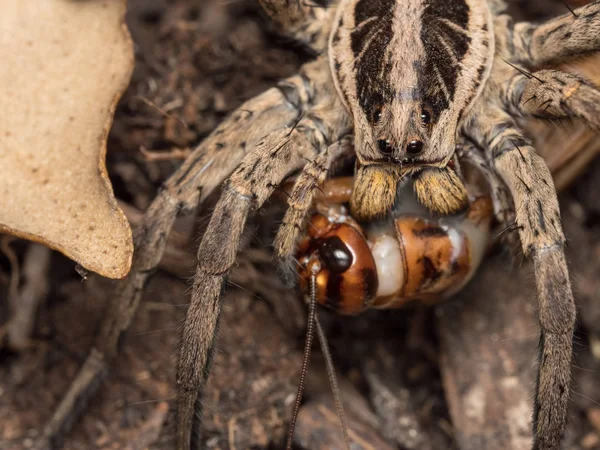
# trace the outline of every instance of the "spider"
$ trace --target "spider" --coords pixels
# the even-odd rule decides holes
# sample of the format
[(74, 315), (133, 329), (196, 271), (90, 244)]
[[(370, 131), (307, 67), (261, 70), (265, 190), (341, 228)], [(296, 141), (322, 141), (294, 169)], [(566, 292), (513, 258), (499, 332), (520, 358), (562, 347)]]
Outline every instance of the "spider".
[(530, 117), (546, 120), (581, 117), (591, 126), (600, 129), (600, 92), (583, 78), (559, 71), (543, 69), (600, 49), (600, 0), (542, 24), (514, 23), (501, 0), (315, 0), (314, 4), (297, 0), (258, 0), (278, 28), (312, 49), (317, 57), (300, 68), (299, 73), (249, 101), (231, 114), (186, 160), (170, 178), (147, 211), (135, 237), (136, 249), (131, 274), (121, 283), (87, 361), (43, 433), (42, 441), (51, 442), (69, 425), (68, 413), (83, 404), (117, 352), (119, 339), (128, 328), (145, 283), (161, 259), (168, 234), (178, 213), (192, 210), (222, 184), (222, 192), (198, 251), (198, 262), (189, 306), (183, 327), (177, 377), (178, 388), (177, 449), (186, 450), (201, 444), (196, 432), (201, 413), (201, 392), (208, 376), (226, 276), (235, 261), (245, 224), (291, 173), (300, 172), (288, 199), (289, 207), (274, 243), (276, 257), (288, 268), (316, 192), (336, 160), (342, 157), (352, 139), (356, 157), (355, 182), (350, 201), (352, 216), (365, 221), (387, 215), (396, 201), (398, 186), (410, 177), (418, 201), (433, 213), (449, 216), (468, 207), (467, 191), (455, 165), (457, 140), (468, 143), (471, 149), (464, 157), (483, 171), (489, 184), (496, 218), (517, 230), (523, 253), (533, 260), (541, 326), (539, 372), (534, 403), (534, 449), (558, 449), (566, 426), (574, 324), (576, 313), (564, 252), (565, 238), (562, 231), (556, 193), (549, 170), (517, 124), (517, 118)]

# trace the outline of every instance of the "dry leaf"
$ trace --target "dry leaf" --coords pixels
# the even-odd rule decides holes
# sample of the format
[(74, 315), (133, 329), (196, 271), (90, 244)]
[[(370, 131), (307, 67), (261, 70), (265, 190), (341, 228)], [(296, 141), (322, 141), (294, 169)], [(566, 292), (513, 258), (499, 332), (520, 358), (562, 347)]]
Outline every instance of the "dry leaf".
[(124, 215), (117, 206), (105, 166), (106, 140), (117, 101), (129, 82), (134, 64), (132, 42), (124, 22), (125, 0), (2, 0), (0, 17), (0, 230), (45, 244), (60, 251), (90, 270), (111, 278), (122, 278), (129, 272), (133, 249), (131, 230)]

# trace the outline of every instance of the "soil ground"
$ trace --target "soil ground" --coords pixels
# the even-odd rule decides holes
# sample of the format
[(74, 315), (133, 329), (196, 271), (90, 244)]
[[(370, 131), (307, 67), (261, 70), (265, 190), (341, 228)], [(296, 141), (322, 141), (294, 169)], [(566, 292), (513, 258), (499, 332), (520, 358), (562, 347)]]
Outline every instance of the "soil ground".
[[(528, 448), (537, 336), (532, 274), (527, 264), (518, 267), (507, 253), (497, 249), (468, 288), (445, 305), (366, 314), (357, 318), (339, 317), (320, 311), (332, 349), (356, 449), (489, 449)], [(108, 167), (118, 197), (133, 210), (145, 210), (161, 184), (188, 153), (234, 108), (297, 70), (312, 55), (273, 33), (253, 0), (227, 2), (216, 0), (130, 0), (128, 21), (136, 46), (136, 69), (130, 87), (120, 103), (109, 142)], [(291, 413), (301, 363), (305, 314), (298, 291), (284, 288), (276, 275), (267, 244), (282, 208), (275, 200), (257, 219), (252, 250), (244, 249), (227, 293), (212, 376), (204, 400), (204, 432), (210, 449), (282, 449)], [(205, 208), (195, 217), (182, 218), (175, 227), (187, 240), (178, 259), (166, 261), (150, 282), (119, 357), (85, 413), (65, 438), (64, 449), (173, 449), (175, 383), (174, 379), (179, 327), (185, 311), (198, 231), (205, 225), (211, 209)], [(34, 345), (24, 352), (0, 352), (0, 450), (29, 449), (83, 361), (115, 285), (96, 276), (83, 282), (68, 259), (53, 253), (50, 275), (50, 292), (37, 320)], [(568, 253), (579, 310), (572, 402), (572, 419), (565, 449), (600, 449), (600, 201), (600, 163), (594, 163), (560, 198), (569, 247)], [(302, 407), (295, 442), (298, 449), (343, 449), (322, 356), (315, 345), (306, 397)], [(523, 2), (529, 9), (523, 13), (537, 17), (563, 11), (561, 2)], [(0, 304), (8, 290), (12, 269), (7, 258), (0, 254)], [(29, 244), (17, 241), (12, 246), (20, 259)]]

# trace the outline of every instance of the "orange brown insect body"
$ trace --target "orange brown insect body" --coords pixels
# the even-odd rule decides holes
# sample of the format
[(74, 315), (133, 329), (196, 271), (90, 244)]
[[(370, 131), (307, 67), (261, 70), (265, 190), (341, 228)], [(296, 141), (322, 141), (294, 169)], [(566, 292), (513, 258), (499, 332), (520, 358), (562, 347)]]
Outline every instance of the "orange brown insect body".
[(370, 308), (398, 308), (414, 300), (430, 302), (453, 295), (470, 280), (480, 263), (487, 247), (492, 213), (490, 197), (481, 196), (473, 199), (466, 213), (443, 217), (434, 217), (414, 203), (406, 202), (394, 211), (393, 217), (373, 221), (360, 225), (341, 203), (350, 200), (337, 195), (345, 189), (334, 185), (347, 185), (346, 181), (331, 180), (324, 189), (325, 198), (316, 205), (317, 212), (312, 215), (307, 226), (307, 236), (300, 242), (297, 258), (301, 266), (300, 273), (301, 288), (307, 293), (311, 277), (316, 276), (317, 302), (343, 314), (356, 314)]

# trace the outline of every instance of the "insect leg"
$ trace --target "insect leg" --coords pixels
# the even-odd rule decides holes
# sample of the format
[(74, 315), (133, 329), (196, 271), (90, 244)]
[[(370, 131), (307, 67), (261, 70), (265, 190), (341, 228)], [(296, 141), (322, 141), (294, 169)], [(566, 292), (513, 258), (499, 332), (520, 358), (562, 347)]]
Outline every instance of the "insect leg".
[(504, 96), (505, 106), (511, 113), (522, 116), (530, 116), (540, 119), (556, 119), (568, 117), (579, 117), (583, 119), (594, 128), (600, 129), (600, 91), (588, 82), (576, 75), (555, 70), (543, 70), (528, 74), (519, 74), (514, 76), (506, 88)]
[(274, 130), (293, 127), (314, 99), (313, 85), (306, 82), (322, 63), (314, 62), (304, 66), (301, 71), (308, 75), (295, 76), (283, 81), (279, 85), (248, 101), (235, 111), (209, 136), (205, 139), (166, 182), (144, 215), (142, 222), (134, 234), (134, 254), (130, 274), (117, 286), (88, 357), (43, 430), (36, 444), (36, 449), (46, 449), (60, 446), (61, 439), (84, 409), (91, 396), (95, 393), (104, 377), (112, 360), (119, 352), (119, 343), (129, 327), (147, 280), (156, 269), (165, 251), (166, 241), (176, 217), (181, 210), (191, 211), (205, 198), (230, 174), (243, 158), (247, 148), (251, 148), (266, 134)]
[(331, 134), (318, 117), (309, 114), (299, 122), (291, 132), (285, 129), (269, 134), (258, 143), (253, 151), (245, 156), (240, 165), (228, 179), (224, 186), (223, 193), (216, 207), (198, 250), (198, 263), (191, 300), (183, 327), (177, 377), (179, 387), (177, 449), (188, 450), (192, 442), (192, 431), (197, 428), (200, 412), (200, 394), (206, 379), (221, 305), (221, 293), (225, 279), (235, 260), (242, 233), (251, 210), (259, 208), (290, 173), (305, 166), (308, 159), (312, 160), (327, 147)]
[(600, 50), (600, 1), (595, 1), (587, 5), (568, 12), (561, 16), (540, 24), (524, 22), (515, 24), (509, 39), (513, 44), (515, 56), (519, 61), (526, 63), (532, 63), (537, 66), (552, 64), (556, 64)]
[(539, 368), (534, 408), (534, 450), (558, 450), (566, 426), (571, 373), (572, 343), (576, 312), (564, 251), (565, 240), (561, 225), (558, 201), (550, 172), (544, 161), (524, 137), (508, 114), (498, 109), (489, 110), (487, 117), (479, 118), (474, 125), (474, 139), (489, 152), (487, 156), (507, 185), (513, 199), (523, 253), (533, 259), (541, 327)]

